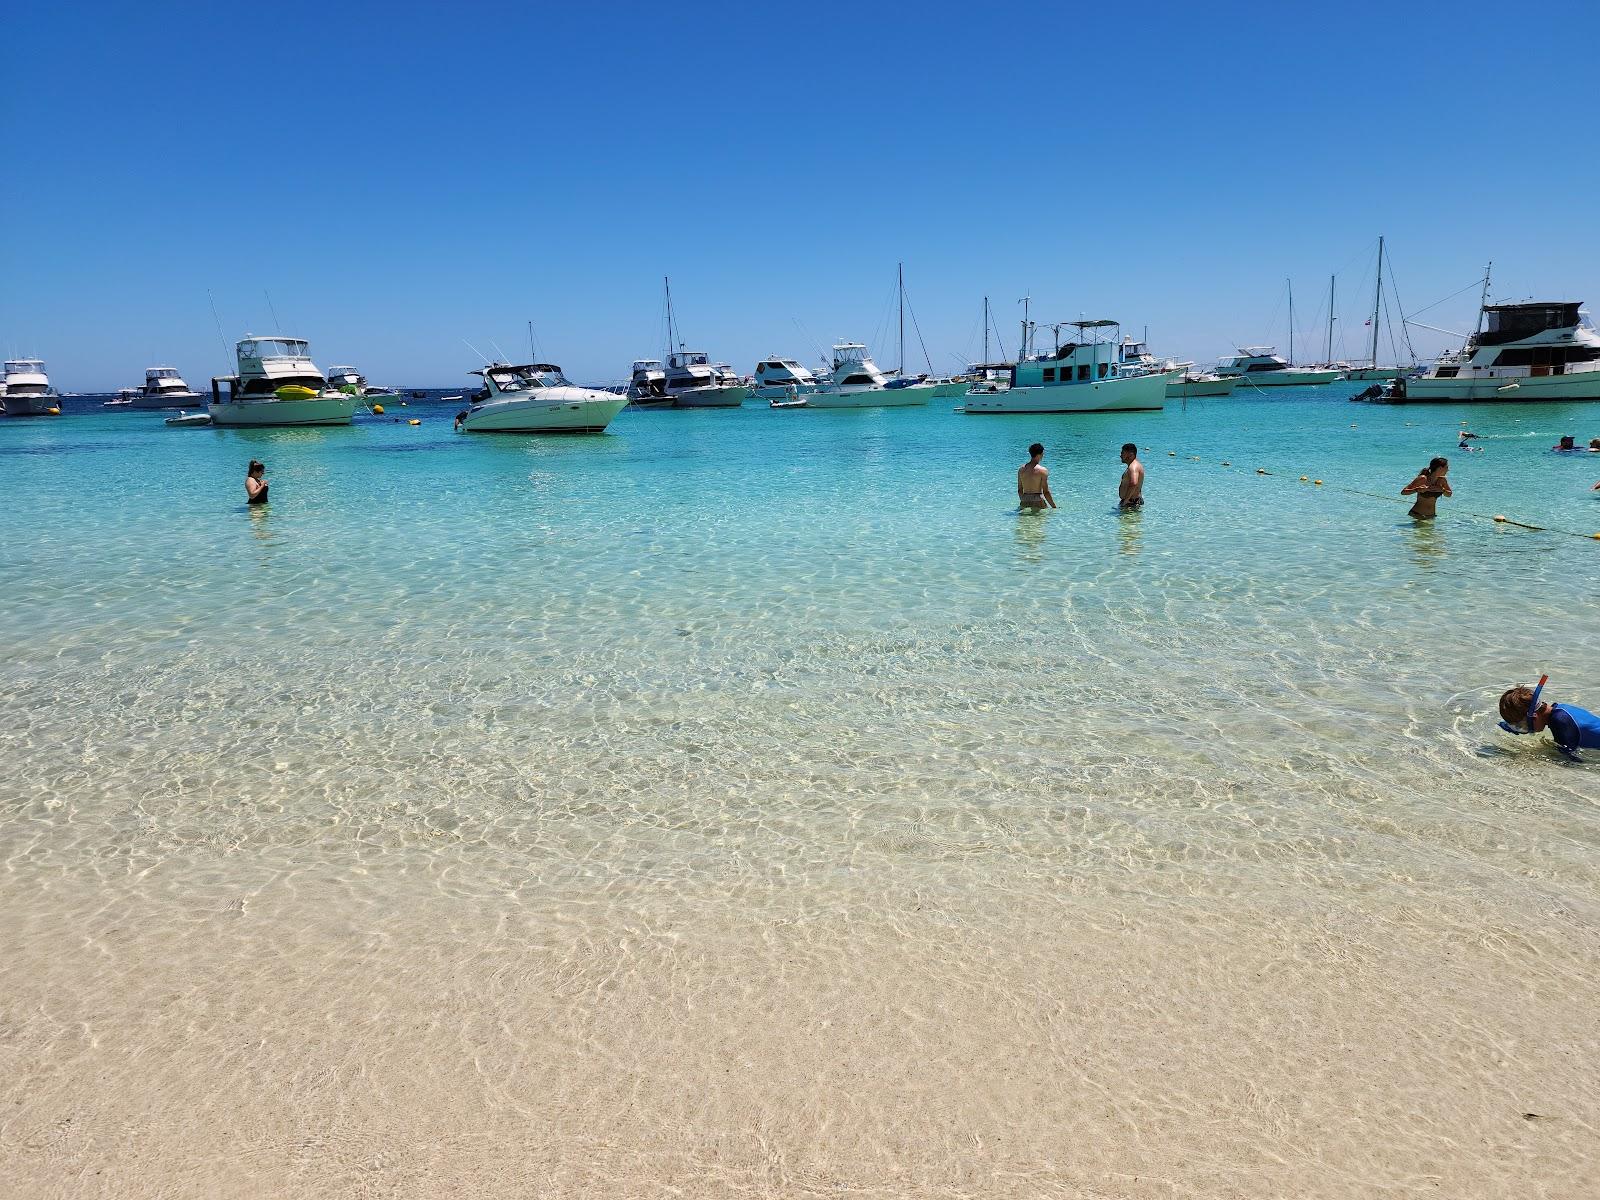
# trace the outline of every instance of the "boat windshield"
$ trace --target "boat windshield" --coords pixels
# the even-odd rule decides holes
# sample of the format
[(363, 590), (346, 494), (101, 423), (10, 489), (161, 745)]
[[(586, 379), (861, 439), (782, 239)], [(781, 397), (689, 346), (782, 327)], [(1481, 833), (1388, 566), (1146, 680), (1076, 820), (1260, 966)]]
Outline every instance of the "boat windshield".
[(556, 367), (537, 370), (525, 369), (517, 370), (503, 369), (490, 372), (489, 376), (498, 390), (505, 392), (537, 389), (543, 387), (566, 386), (568, 382)]
[(279, 338), (257, 338), (244, 341), (239, 344), (239, 350), (241, 354), (262, 359), (273, 358), (300, 358), (307, 357), (307, 342), (299, 339)]
[(152, 380), (176, 380), (180, 378), (175, 369), (171, 368), (153, 368), (147, 371), (147, 379)]

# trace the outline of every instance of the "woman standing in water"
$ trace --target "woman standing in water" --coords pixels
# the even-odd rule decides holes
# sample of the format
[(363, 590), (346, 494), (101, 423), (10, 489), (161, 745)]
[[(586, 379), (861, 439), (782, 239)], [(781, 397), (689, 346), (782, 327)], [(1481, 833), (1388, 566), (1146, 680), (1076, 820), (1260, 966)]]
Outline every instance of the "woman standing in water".
[(1417, 520), (1436, 518), (1436, 505), (1438, 497), (1453, 495), (1447, 478), (1448, 460), (1441, 456), (1432, 459), (1427, 467), (1423, 468), (1412, 482), (1400, 491), (1402, 496), (1415, 495), (1416, 499), (1408, 514)]
[(265, 477), (263, 462), (252, 459), (248, 465), (245, 483), (248, 504), (253, 505), (264, 504), (268, 502), (269, 485)]

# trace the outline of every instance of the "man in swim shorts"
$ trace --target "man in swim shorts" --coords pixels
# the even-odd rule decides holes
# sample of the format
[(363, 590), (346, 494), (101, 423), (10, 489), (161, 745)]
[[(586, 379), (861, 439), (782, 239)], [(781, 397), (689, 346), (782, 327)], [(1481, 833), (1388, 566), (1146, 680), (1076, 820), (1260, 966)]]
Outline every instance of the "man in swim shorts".
[(1029, 447), (1030, 460), (1021, 466), (1017, 473), (1017, 486), (1020, 510), (1035, 512), (1057, 507), (1049, 488), (1048, 471), (1041, 463), (1046, 449), (1038, 442)]
[(1145, 476), (1145, 469), (1137, 458), (1137, 446), (1133, 443), (1125, 443), (1121, 451), (1121, 460), (1126, 466), (1118, 487), (1119, 508), (1125, 510), (1139, 509), (1143, 504), (1142, 487)]

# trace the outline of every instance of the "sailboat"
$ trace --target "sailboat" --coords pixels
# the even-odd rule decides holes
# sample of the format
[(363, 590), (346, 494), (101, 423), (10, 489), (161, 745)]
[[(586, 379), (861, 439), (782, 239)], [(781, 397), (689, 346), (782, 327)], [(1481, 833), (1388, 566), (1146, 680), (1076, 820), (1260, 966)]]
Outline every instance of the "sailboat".
[[(1374, 303), (1370, 320), (1371, 332), (1371, 348), (1368, 366), (1350, 368), (1345, 377), (1351, 380), (1371, 381), (1396, 379), (1405, 374), (1406, 370), (1398, 366), (1386, 367), (1378, 365), (1378, 345), (1382, 292), (1384, 249), (1384, 239), (1381, 235), (1379, 239)], [(1402, 312), (1402, 328), (1404, 328), (1404, 317)]]
[[(664, 278), (668, 348), (667, 361), (661, 385), (661, 394), (670, 400), (675, 408), (740, 407), (753, 390), (739, 381), (730, 381), (720, 368), (720, 364), (712, 364), (706, 351), (688, 349), (679, 341), (670, 289), (670, 279)], [(635, 379), (637, 383), (640, 363), (635, 363)]]

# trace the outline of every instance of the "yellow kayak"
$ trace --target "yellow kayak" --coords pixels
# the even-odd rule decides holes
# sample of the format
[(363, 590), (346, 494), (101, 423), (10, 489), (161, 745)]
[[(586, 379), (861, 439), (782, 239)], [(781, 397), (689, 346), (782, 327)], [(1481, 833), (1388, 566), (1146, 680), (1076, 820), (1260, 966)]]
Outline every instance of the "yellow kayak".
[(275, 389), (275, 395), (281, 400), (304, 400), (313, 398), (319, 394), (316, 390), (300, 385), (285, 385)]

